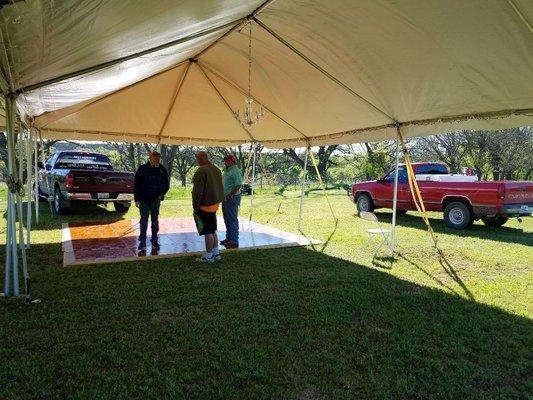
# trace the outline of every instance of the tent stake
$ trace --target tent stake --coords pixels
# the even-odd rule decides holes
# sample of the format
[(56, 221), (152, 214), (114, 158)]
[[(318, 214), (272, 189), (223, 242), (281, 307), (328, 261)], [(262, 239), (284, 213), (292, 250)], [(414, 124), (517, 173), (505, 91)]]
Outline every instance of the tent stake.
[(393, 206), (392, 225), (390, 245), (390, 252), (393, 257), (395, 250), (395, 236), (396, 224), (397, 204), (398, 182), (399, 168), (398, 166), (399, 162), (399, 148), (400, 140), (399, 131), (400, 127), (397, 124), (397, 131), (398, 133), (396, 141), (395, 168), (394, 178), (393, 201)]
[(301, 231), (301, 226), (303, 207), (304, 198), (306, 182), (307, 168), (308, 158), (309, 146), (306, 146), (306, 147), (303, 170), (303, 178), (301, 188), (301, 194), (299, 207), (298, 222), (298, 226), (297, 224), (298, 231)]

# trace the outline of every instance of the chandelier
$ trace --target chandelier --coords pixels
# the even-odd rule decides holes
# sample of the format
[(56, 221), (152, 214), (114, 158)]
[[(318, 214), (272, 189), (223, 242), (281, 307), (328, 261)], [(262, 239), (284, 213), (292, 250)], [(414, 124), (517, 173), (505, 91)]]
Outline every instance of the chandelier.
[(247, 96), (244, 103), (244, 109), (241, 117), (239, 109), (233, 112), (236, 118), (245, 128), (249, 128), (256, 124), (265, 114), (263, 107), (259, 104), (259, 109), (257, 109), (252, 98), (251, 93), (251, 86), (252, 48), (252, 23), (253, 22), (249, 21), (249, 35), (248, 58), (248, 87)]

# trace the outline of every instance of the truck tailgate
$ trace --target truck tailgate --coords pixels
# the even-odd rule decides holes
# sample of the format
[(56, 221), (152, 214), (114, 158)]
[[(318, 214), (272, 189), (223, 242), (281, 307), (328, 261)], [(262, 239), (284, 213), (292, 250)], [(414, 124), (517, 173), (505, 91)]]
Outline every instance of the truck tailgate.
[(134, 174), (127, 172), (108, 171), (96, 170), (71, 170), (73, 177), (73, 185), (69, 190), (70, 192), (87, 193), (133, 193), (133, 188)]
[(503, 182), (504, 188), (504, 196), (503, 203), (504, 201), (503, 209), (506, 214), (511, 215), (530, 215), (533, 211), (533, 182), (527, 182)]

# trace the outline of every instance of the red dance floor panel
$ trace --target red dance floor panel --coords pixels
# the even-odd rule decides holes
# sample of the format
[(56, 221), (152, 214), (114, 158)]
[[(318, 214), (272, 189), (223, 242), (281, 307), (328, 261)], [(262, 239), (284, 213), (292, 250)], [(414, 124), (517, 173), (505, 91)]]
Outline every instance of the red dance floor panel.
[[(161, 248), (157, 251), (150, 246), (150, 226), (148, 230), (147, 248), (146, 252), (138, 252), (138, 248), (139, 220), (120, 220), (107, 222), (89, 223), (78, 223), (74, 222), (63, 224), (62, 237), (62, 246), (64, 253), (64, 266), (71, 265), (103, 263), (157, 258), (158, 257), (172, 257), (184, 255), (199, 254), (204, 251), (204, 239), (198, 235), (193, 218), (172, 218), (160, 220), (159, 241)], [(318, 241), (246, 220), (240, 218), (240, 246), (239, 250), (276, 247), (301, 246), (321, 243)], [(219, 240), (225, 239), (225, 228), (223, 220), (218, 218)], [(225, 248), (221, 246), (222, 253)]]

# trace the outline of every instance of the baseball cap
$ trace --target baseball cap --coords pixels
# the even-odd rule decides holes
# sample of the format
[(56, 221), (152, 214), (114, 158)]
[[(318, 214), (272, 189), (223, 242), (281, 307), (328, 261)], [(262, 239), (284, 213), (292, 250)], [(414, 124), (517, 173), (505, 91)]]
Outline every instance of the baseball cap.
[(235, 163), (236, 161), (235, 157), (233, 155), (229, 154), (224, 157), (224, 161), (231, 161)]
[(161, 155), (158, 151), (154, 150), (155, 151), (151, 151), (150, 154), (152, 156), (160, 156), (161, 158)]

